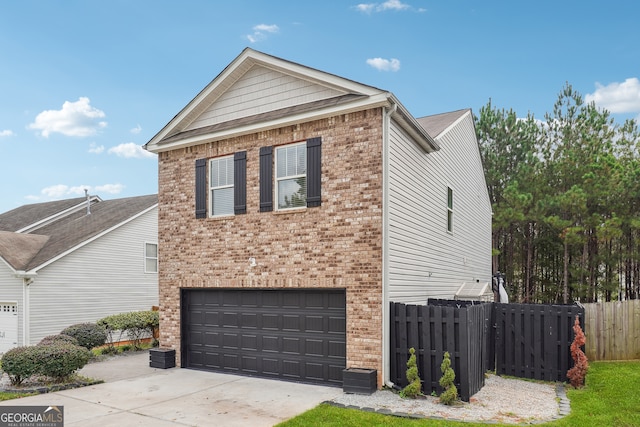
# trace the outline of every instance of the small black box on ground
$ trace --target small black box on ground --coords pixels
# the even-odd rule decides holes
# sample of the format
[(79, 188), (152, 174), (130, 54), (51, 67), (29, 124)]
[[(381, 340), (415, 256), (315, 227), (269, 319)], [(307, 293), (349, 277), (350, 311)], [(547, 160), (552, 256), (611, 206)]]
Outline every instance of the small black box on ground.
[(175, 367), (176, 365), (175, 358), (176, 360), (176, 354), (175, 349), (161, 348), (153, 348), (149, 350), (150, 358), (150, 367), (157, 368), (165, 369)]
[(377, 390), (377, 370), (373, 369), (349, 368), (343, 370), (343, 392), (347, 393), (362, 394), (371, 394)]

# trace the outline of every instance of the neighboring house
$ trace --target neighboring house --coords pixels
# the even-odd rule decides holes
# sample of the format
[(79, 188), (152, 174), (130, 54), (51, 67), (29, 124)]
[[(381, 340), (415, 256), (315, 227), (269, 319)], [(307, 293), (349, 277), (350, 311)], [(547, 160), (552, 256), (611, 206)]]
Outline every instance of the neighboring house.
[(426, 303), (428, 298), (452, 298), (463, 283), (491, 282), (491, 212), (471, 111), (467, 109), (416, 120), (392, 93), (252, 50), (247, 48), (146, 144), (145, 149), (159, 154), (160, 345), (175, 348), (181, 367), (230, 372), (282, 379), (340, 385), (344, 367), (377, 369), (379, 387), (388, 380), (389, 302)]
[(76, 323), (93, 322), (109, 315), (130, 311), (147, 310), (158, 304), (157, 213), (157, 194), (123, 199), (105, 200), (92, 196), (22, 206), (0, 215), (0, 354), (15, 346), (37, 344), (43, 337), (57, 334), (66, 327)]

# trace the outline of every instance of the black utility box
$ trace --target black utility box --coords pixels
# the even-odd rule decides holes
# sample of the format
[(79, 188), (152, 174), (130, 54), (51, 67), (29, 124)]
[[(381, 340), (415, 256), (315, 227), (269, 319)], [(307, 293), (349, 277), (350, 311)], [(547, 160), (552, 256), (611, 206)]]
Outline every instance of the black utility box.
[(176, 354), (175, 349), (161, 348), (153, 348), (149, 350), (150, 358), (150, 367), (163, 369), (172, 368), (176, 366)]
[(371, 394), (377, 390), (377, 370), (373, 369), (349, 368), (343, 370), (343, 392), (347, 393), (362, 394)]

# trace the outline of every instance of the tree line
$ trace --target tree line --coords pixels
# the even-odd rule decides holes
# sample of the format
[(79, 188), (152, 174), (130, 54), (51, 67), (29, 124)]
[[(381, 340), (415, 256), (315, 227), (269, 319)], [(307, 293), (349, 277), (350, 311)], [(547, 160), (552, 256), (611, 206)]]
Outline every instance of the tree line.
[(584, 101), (583, 97), (567, 83), (560, 92), (551, 113), (546, 113), (543, 120), (537, 120), (531, 113), (520, 119), (513, 110), (498, 109), (489, 101), (474, 118), (493, 214), (493, 271), (503, 273), (511, 301), (530, 303), (561, 303), (606, 301), (638, 298), (640, 294), (640, 248), (637, 242), (640, 235), (640, 160), (638, 152), (640, 134), (635, 120), (616, 123), (609, 112)]

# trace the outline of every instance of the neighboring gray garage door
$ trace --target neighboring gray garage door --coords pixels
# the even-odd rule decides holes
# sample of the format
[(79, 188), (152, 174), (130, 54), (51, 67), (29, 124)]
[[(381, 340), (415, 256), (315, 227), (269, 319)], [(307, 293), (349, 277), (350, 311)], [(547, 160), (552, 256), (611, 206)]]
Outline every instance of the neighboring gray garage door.
[(346, 363), (346, 300), (344, 290), (263, 290), (200, 289), (182, 291), (182, 319), (183, 331), (182, 366), (188, 368), (235, 373), (302, 382), (342, 386), (342, 372)]

